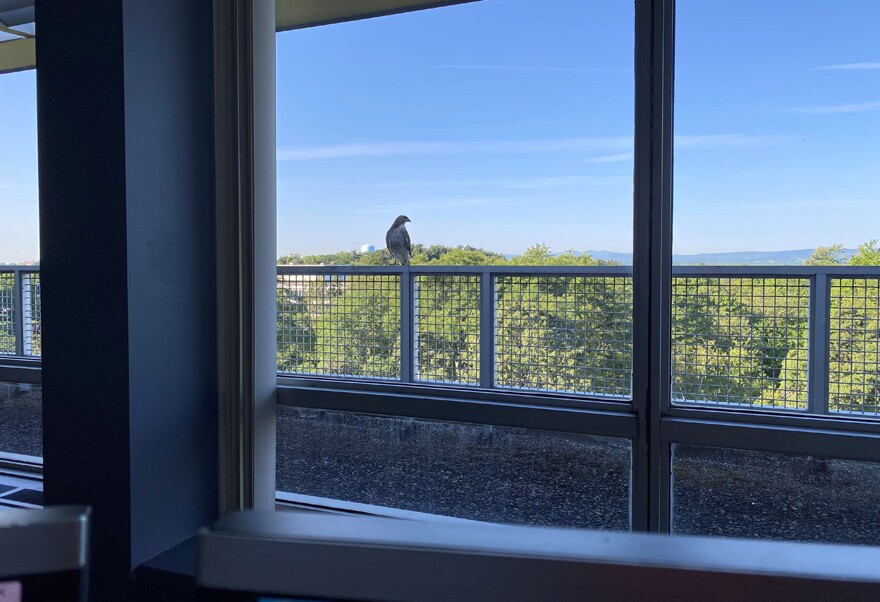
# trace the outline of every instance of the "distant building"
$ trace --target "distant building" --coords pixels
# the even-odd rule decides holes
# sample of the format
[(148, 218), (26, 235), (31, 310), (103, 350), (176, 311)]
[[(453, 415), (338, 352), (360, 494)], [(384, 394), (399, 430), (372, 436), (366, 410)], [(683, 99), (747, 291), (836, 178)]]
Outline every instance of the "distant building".
[(361, 253), (375, 252), (375, 245), (369, 244), (363, 244), (365, 245), (361, 245), (360, 250)]

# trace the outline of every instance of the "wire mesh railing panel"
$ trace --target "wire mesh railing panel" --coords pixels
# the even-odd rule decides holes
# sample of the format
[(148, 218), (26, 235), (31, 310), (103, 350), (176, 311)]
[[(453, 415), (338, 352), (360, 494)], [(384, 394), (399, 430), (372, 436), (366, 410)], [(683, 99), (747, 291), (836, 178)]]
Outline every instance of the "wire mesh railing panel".
[(284, 373), (365, 378), (399, 379), (401, 345), (400, 278), (396, 275), (360, 274), (279, 274), (277, 287), (278, 371)]
[(15, 277), (13, 272), (0, 272), (0, 354), (5, 355), (14, 355), (16, 351), (15, 322)]
[(839, 278), (831, 280), (831, 297), (829, 327), (829, 411), (842, 412), (875, 415), (880, 414), (880, 278), (850, 279)]
[(37, 357), (41, 355), (41, 297), (40, 274), (35, 272), (24, 272), (22, 276), (23, 325), (23, 341), (24, 355)]
[(715, 277), (690, 276), (673, 278), (672, 312), (672, 400), (679, 401), (775, 407), (789, 409), (806, 409), (808, 376), (809, 280), (805, 278)]
[(508, 388), (627, 397), (631, 396), (632, 350), (632, 279), (628, 276), (530, 275), (498, 275), (496, 282), (496, 309), (495, 324), (496, 340), (495, 365), (497, 386)]
[(480, 275), (436, 275), (421, 275), (416, 277), (415, 307), (416, 365), (415, 378), (419, 381), (458, 384), (477, 385), (480, 381)]

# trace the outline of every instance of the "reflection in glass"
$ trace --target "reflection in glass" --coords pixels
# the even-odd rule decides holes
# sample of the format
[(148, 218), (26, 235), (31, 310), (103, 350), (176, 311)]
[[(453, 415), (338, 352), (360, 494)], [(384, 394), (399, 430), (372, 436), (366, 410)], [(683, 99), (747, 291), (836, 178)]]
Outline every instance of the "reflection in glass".
[(880, 464), (827, 459), (817, 457), (705, 447), (679, 444), (673, 446), (672, 475), (672, 531), (677, 534), (708, 535), (855, 544), (880, 545)]
[(446, 422), (278, 407), (277, 488), (282, 491), (482, 521), (622, 530), (629, 529), (631, 450), (628, 440)]
[(42, 388), (38, 385), (23, 384), (4, 382), (0, 382), (0, 452), (4, 452), (32, 456), (42, 456)]

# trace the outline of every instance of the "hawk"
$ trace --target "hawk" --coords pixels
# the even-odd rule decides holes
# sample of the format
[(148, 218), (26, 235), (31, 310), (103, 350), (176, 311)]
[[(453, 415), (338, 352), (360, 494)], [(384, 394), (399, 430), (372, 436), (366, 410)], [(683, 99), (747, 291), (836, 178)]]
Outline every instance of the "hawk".
[(405, 226), (405, 224), (411, 221), (406, 215), (401, 215), (396, 218), (386, 234), (386, 245), (393, 258), (402, 265), (409, 265), (412, 250), (410, 238)]

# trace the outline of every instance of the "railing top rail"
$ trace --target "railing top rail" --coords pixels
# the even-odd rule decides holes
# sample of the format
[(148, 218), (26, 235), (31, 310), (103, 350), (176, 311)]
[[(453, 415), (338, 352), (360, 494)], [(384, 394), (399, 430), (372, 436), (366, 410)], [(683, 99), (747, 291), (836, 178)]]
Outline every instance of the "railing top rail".
[(476, 275), (487, 273), (501, 275), (533, 275), (537, 274), (556, 275), (628, 276), (632, 274), (632, 266), (441, 266), (350, 266), (333, 265), (321, 266), (286, 266), (278, 266), (278, 274), (306, 274), (327, 275), (331, 274), (346, 275), (378, 275), (385, 274), (392, 275), (406, 273), (417, 275), (471, 274)]
[[(610, 266), (512, 266), (508, 265), (468, 266), (362, 266), (340, 265), (278, 265), (278, 274), (300, 275), (304, 274), (325, 275), (371, 275), (411, 273), (416, 275), (447, 274), (478, 274), (488, 273), (498, 275), (573, 275), (632, 276), (632, 265)], [(806, 278), (818, 275), (843, 278), (880, 278), (880, 266), (701, 266), (672, 266), (673, 276), (725, 277), (738, 276), (749, 277)], [(0, 264), (0, 273), (20, 272), (27, 273), (39, 273), (40, 265), (12, 265)]]
[(0, 264), (0, 272), (5, 273), (15, 272), (38, 273), (40, 270), (40, 265), (14, 265)]
[(701, 276), (705, 277), (724, 276), (744, 276), (753, 277), (757, 276), (806, 278), (817, 275), (825, 275), (834, 277), (857, 278), (871, 278), (880, 276), (880, 266), (704, 266), (672, 266), (673, 276)]
[[(411, 273), (416, 275), (449, 274), (538, 275), (585, 275), (608, 276), (632, 276), (632, 265), (612, 266), (512, 266), (508, 265), (468, 266), (361, 266), (339, 265), (278, 265), (278, 274), (301, 275), (371, 275)], [(737, 277), (807, 278), (818, 275), (847, 278), (871, 278), (880, 277), (880, 266), (672, 266), (673, 276), (724, 277)]]

